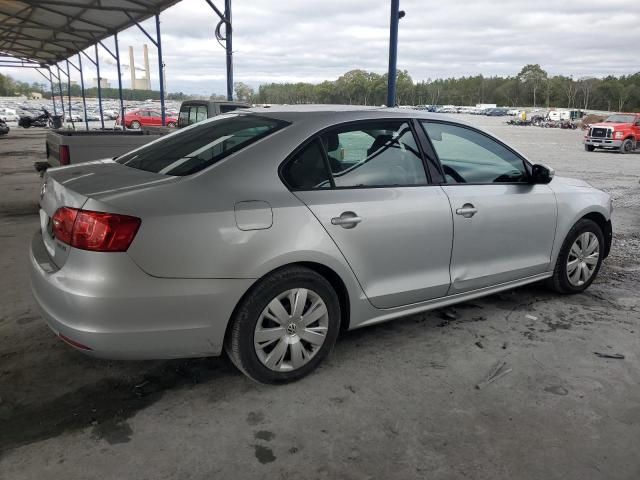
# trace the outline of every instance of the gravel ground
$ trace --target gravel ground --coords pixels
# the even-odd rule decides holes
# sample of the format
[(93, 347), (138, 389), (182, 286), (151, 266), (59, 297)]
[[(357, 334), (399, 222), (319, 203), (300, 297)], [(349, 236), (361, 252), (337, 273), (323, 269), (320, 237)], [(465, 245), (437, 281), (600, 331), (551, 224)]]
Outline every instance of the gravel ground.
[[(502, 118), (459, 116), (493, 132), (533, 159), (555, 167), (557, 174), (582, 178), (612, 194), (615, 200), (613, 249), (595, 283), (583, 294), (561, 298), (535, 284), (461, 305), (343, 334), (329, 360), (315, 374), (292, 385), (273, 387), (254, 384), (232, 368), (225, 358), (148, 362), (109, 362), (86, 358), (55, 339), (37, 313), (29, 292), (27, 254), (30, 237), (37, 228), (38, 179), (31, 164), (44, 156), (43, 131), (13, 129), (9, 137), (0, 137), (0, 375), (0, 479), (149, 479), (274, 478), (585, 479), (640, 479), (640, 459), (636, 451), (640, 434), (640, 259), (640, 154), (586, 153), (580, 143), (581, 131), (504, 126)], [(474, 386), (501, 360), (513, 371), (479, 391)], [(597, 358), (595, 351), (626, 355), (622, 360)]]

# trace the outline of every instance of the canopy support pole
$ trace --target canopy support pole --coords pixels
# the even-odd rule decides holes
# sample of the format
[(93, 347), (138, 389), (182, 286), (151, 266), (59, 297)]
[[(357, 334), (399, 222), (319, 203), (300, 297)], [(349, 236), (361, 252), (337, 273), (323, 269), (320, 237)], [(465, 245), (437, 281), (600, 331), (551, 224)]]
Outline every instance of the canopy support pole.
[(226, 39), (225, 43), (226, 45), (226, 63), (227, 85), (227, 101), (233, 101), (233, 80), (232, 35), (232, 23), (231, 0), (225, 0), (225, 15), (226, 19), (225, 34)]
[[(120, 60), (119, 53), (119, 48), (117, 36), (117, 33), (114, 34), (115, 48), (115, 54), (101, 41), (97, 42), (115, 59), (117, 65), (118, 83), (119, 94), (120, 108), (120, 114), (121, 126), (122, 130), (125, 130), (124, 106), (123, 102), (122, 91), (122, 81)], [(98, 60), (97, 51), (96, 49), (96, 60)], [(98, 83), (100, 80), (98, 78)]]
[(66, 74), (67, 76), (67, 84), (68, 102), (70, 119), (72, 126), (72, 127), (75, 131), (75, 125), (72, 113), (71, 104), (71, 84), (70, 77), (69, 62), (67, 58), (66, 62), (67, 70)]
[[(225, 40), (226, 60), (227, 88), (227, 100), (232, 101), (233, 99), (233, 63), (232, 38), (231, 5), (231, 0), (225, 0), (225, 10), (224, 14), (219, 10), (211, 0), (205, 0), (218, 16), (221, 19), (216, 28), (216, 38), (219, 42)], [(223, 22), (225, 26), (225, 38), (222, 37), (219, 30)]]
[(86, 99), (85, 92), (84, 82), (83, 78), (82, 61), (80, 54), (77, 54), (79, 64), (75, 65), (72, 61), (67, 59), (68, 64), (72, 66), (78, 71), (80, 75), (81, 87), (81, 91), (83, 103), (84, 121), (87, 132), (89, 129), (87, 115)]
[(162, 126), (166, 125), (165, 97), (164, 72), (164, 65), (162, 53), (161, 35), (159, 14), (155, 14), (156, 26), (156, 35), (157, 43), (156, 43), (158, 55), (159, 73), (160, 97), (161, 110)]
[(388, 82), (387, 103), (387, 107), (395, 107), (397, 102), (396, 84), (397, 74), (397, 55), (398, 33), (399, 20), (404, 17), (405, 12), (399, 10), (399, 0), (391, 0), (390, 25), (389, 61), (388, 72)]
[(82, 63), (82, 59), (80, 54), (78, 54), (79, 68), (80, 77), (81, 85), (82, 97), (83, 101), (84, 117), (86, 129), (88, 132), (89, 128), (87, 114), (86, 98), (85, 91), (84, 79)]
[(46, 67), (49, 72), (49, 76), (46, 75), (40, 71), (40, 68), (45, 68), (45, 66), (41, 66), (43, 67), (34, 67), (37, 72), (50, 83), (51, 93), (51, 98), (53, 106), (53, 115), (57, 115), (55, 98), (54, 91), (52, 76), (50, 69), (50, 67), (46, 66)]
[(125, 130), (125, 116), (123, 100), (122, 93), (122, 81), (120, 60), (117, 33), (114, 33), (115, 50), (116, 54), (115, 56), (117, 65), (118, 83), (119, 94), (120, 108), (120, 112), (121, 124), (122, 130)]
[(100, 68), (98, 50), (98, 46), (96, 43), (95, 47), (95, 63), (97, 75), (97, 87), (99, 108), (101, 127), (104, 131), (104, 118), (102, 102), (102, 92), (101, 85)]
[(59, 65), (56, 64), (56, 69), (57, 67), (58, 74), (57, 78), (61, 104), (62, 111), (63, 123), (66, 119), (65, 118), (66, 114), (65, 113), (64, 98), (62, 90), (61, 77), (61, 73)]

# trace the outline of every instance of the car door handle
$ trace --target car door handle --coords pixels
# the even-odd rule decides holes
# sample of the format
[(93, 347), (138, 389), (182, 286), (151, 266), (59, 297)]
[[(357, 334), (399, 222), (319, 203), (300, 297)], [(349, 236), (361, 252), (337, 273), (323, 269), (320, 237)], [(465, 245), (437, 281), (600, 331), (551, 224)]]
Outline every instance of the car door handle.
[(474, 216), (477, 212), (478, 211), (473, 204), (467, 203), (460, 208), (456, 209), (456, 214), (462, 216), (466, 218), (470, 218)]
[(353, 228), (363, 220), (356, 213), (349, 211), (342, 213), (339, 217), (335, 217), (331, 219), (331, 224), (340, 226), (346, 229), (350, 229)]

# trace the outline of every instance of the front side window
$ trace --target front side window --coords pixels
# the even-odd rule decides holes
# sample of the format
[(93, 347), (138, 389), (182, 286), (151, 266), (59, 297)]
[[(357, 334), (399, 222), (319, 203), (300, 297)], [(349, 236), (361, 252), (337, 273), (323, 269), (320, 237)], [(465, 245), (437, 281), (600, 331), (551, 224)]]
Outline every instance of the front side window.
[(430, 138), (444, 171), (447, 183), (499, 183), (503, 182), (512, 183), (526, 182), (528, 177), (523, 159), (496, 141), (487, 136), (469, 128), (443, 123), (421, 122)]
[(189, 175), (199, 171), (213, 164), (227, 156), (286, 126), (287, 122), (255, 115), (232, 115), (198, 124), (165, 137), (117, 158), (116, 162), (134, 168), (156, 173), (178, 176)]
[(337, 128), (325, 133), (320, 137), (327, 153), (332, 176), (336, 187), (398, 186), (418, 185), (428, 183), (421, 155), (409, 124), (403, 121), (386, 120), (369, 122)]

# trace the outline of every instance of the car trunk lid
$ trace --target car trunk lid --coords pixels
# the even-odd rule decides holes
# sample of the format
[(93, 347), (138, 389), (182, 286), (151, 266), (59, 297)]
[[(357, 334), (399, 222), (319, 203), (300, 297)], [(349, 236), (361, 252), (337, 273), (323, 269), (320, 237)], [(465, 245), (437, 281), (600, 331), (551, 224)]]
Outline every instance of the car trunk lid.
[(57, 240), (53, 233), (52, 217), (59, 208), (66, 207), (81, 209), (90, 198), (100, 198), (119, 191), (135, 189), (178, 180), (178, 178), (126, 167), (111, 160), (99, 160), (72, 166), (47, 170), (44, 183), (41, 189), (40, 207), (40, 225), (44, 244), (53, 263), (60, 268), (66, 263), (71, 247)]

